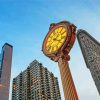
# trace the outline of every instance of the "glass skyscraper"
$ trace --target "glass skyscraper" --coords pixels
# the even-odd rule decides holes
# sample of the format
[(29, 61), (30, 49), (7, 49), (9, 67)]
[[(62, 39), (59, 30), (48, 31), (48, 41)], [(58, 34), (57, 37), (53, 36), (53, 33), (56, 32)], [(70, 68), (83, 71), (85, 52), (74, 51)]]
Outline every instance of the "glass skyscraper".
[(11, 70), (12, 56), (12, 49), (13, 49), (12, 45), (11, 45), (7, 43), (6, 42), (2, 48), (2, 50), (0, 56), (0, 100), (9, 100), (9, 94), (10, 80)]

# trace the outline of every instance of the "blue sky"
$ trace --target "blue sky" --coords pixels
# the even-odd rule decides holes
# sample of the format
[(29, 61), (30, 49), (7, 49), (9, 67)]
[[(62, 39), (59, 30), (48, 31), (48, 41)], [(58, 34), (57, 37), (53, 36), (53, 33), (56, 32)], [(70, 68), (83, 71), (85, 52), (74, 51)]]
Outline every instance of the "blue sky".
[[(35, 59), (36, 59), (40, 62), (52, 72), (59, 78), (59, 83), (61, 91), (62, 99), (63, 100), (63, 95), (60, 77), (60, 75), (57, 63), (56, 63), (52, 61), (43, 54), (41, 50), (43, 40), (48, 31), (50, 23), (55, 22), (55, 23), (63, 20), (67, 20), (73, 23), (77, 26), (77, 30), (81, 28), (87, 31), (93, 36), (100, 42), (100, 0), (49, 0), (0, 0), (0, 48), (6, 42), (12, 44), (14, 49), (13, 54), (12, 70), (11, 77), (11, 82), (12, 84), (12, 79), (17, 76), (20, 72), (27, 68), (28, 65)], [(69, 63), (70, 65), (71, 72), (73, 76), (74, 81), (78, 94), (80, 100), (100, 100), (100, 98), (89, 70), (87, 68), (83, 59), (77, 40), (76, 40), (75, 44), (70, 54), (71, 55), (71, 59)]]

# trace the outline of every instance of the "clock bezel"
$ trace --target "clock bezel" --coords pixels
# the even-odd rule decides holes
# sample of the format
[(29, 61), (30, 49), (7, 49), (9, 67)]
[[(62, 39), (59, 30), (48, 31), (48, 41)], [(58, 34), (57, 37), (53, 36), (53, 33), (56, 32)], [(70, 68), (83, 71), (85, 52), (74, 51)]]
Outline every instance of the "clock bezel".
[[(70, 24), (69, 22), (64, 21), (56, 24), (52, 27), (50, 29), (45, 38), (43, 42), (42, 49), (44, 54), (48, 56), (57, 54), (58, 53), (63, 50), (65, 50), (63, 49), (67, 46), (65, 45), (68, 45), (71, 38), (71, 33), (72, 35)], [(46, 48), (46, 44), (48, 39), (50, 35), (51, 33), (52, 35), (52, 32), (56, 29), (60, 27), (64, 27), (66, 30), (67, 34), (65, 39), (61, 46), (54, 52), (52, 52), (50, 53)]]

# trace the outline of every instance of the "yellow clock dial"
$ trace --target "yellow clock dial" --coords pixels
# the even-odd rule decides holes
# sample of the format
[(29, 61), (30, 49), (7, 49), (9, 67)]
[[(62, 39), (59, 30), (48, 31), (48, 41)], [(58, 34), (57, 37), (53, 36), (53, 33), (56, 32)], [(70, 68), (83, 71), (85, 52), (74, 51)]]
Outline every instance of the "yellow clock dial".
[(67, 34), (67, 32), (65, 28), (61, 26), (61, 27), (56, 28), (53, 32), (52, 30), (52, 33), (48, 36), (46, 44), (46, 50), (50, 53), (56, 52), (62, 45), (64, 42), (66, 38)]

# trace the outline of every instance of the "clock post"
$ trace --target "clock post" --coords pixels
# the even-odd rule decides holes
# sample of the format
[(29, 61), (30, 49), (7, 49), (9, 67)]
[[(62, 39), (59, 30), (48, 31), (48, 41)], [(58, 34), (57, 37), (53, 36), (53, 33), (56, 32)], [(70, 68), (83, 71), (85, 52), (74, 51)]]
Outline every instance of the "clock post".
[(60, 71), (62, 82), (63, 88), (65, 99), (66, 100), (78, 100), (78, 98), (74, 83), (72, 77), (69, 67), (68, 60), (70, 59), (64, 58), (59, 58), (58, 63)]
[(60, 71), (62, 82), (63, 88), (65, 99), (66, 100), (79, 100), (78, 97), (75, 87), (72, 76), (70, 70), (68, 62), (70, 59), (69, 53), (75, 41), (76, 37), (75, 30), (76, 32), (76, 26), (72, 24), (71, 23), (66, 21), (62, 21), (62, 22), (55, 24), (54, 23), (50, 25), (50, 29), (44, 40), (42, 48), (44, 54), (52, 60), (56, 62), (58, 62), (58, 64)]

